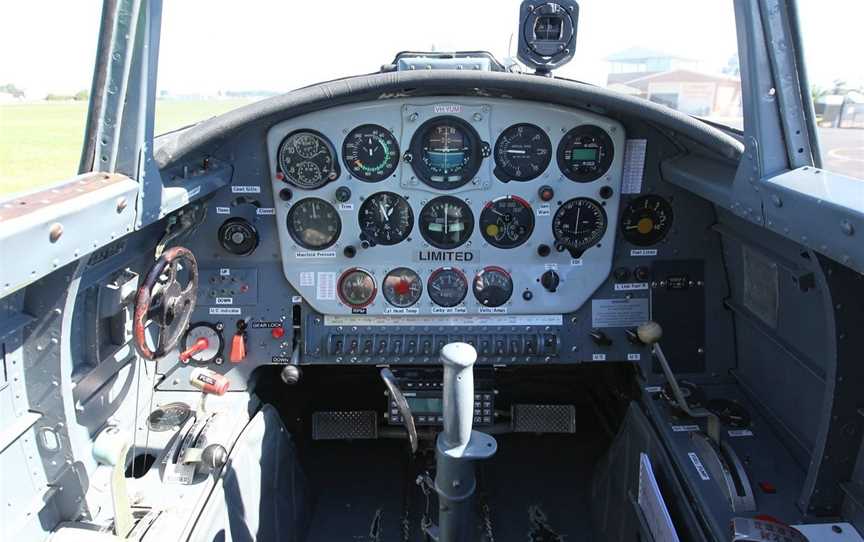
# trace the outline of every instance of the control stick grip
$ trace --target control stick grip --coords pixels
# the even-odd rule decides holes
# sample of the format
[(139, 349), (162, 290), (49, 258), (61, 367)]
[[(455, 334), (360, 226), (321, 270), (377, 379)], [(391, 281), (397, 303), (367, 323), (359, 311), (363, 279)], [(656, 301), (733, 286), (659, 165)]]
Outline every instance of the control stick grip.
[(467, 445), (471, 437), (473, 418), (474, 395), (473, 366), (477, 358), (476, 350), (471, 345), (464, 343), (449, 343), (442, 348), (440, 358), (444, 369), (443, 380), (443, 416), (444, 422), (443, 438), (448, 447), (461, 447)]

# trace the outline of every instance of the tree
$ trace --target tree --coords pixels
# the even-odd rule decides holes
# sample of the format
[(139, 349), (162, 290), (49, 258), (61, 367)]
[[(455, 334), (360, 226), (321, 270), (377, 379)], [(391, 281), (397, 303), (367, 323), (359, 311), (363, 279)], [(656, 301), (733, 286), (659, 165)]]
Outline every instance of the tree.
[(13, 84), (10, 83), (0, 86), (0, 92), (11, 94), (14, 98), (23, 98), (25, 95), (24, 91), (19, 88)]
[(81, 90), (74, 95), (74, 100), (77, 101), (88, 101), (89, 99), (89, 91), (87, 90)]

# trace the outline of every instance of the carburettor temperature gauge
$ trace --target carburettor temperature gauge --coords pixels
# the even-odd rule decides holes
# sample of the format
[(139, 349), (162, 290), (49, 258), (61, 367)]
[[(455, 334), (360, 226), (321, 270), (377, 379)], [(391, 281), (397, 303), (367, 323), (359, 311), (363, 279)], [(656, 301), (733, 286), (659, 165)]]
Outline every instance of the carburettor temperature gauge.
[(487, 203), (481, 213), (479, 221), (482, 235), (489, 244), (498, 248), (511, 249), (523, 244), (530, 238), (534, 228), (534, 214), (529, 202), (517, 196), (503, 196)]
[(338, 293), (341, 301), (345, 304), (353, 308), (358, 309), (363, 308), (371, 304), (375, 297), (377, 292), (377, 287), (374, 279), (368, 271), (358, 268), (353, 268), (345, 271), (340, 277), (338, 283)]
[(224, 339), (222, 333), (223, 326), (221, 323), (213, 324), (206, 322), (199, 322), (190, 325), (188, 330), (182, 339), (181, 346), (180, 361), (184, 363), (193, 362), (197, 364), (207, 364), (212, 362), (216, 364), (222, 364), (223, 360)]
[(405, 308), (413, 306), (421, 297), (423, 289), (422, 281), (417, 273), (411, 269), (404, 267), (400, 267), (390, 271), (384, 278), (382, 288), (385, 298), (392, 306), (399, 308)]
[(428, 289), (429, 295), (433, 302), (442, 307), (453, 307), (461, 303), (464, 299), (468, 290), (468, 282), (466, 277), (460, 270), (449, 267), (445, 267), (434, 270), (428, 280)]
[(511, 297), (513, 290), (513, 284), (511, 276), (506, 270), (496, 266), (488, 266), (480, 271), (475, 277), (473, 281), (473, 292), (478, 302), (487, 307), (498, 307), (506, 303)]

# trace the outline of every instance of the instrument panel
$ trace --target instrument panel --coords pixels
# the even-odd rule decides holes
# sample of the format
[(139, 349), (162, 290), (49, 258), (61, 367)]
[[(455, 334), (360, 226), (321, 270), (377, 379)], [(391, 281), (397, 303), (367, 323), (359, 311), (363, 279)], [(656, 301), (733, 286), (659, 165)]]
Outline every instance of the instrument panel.
[[(625, 133), (620, 123), (595, 114), (532, 102), (476, 98), (438, 99), (386, 100), (338, 107), (301, 116), (274, 125), (267, 134), (267, 144), (283, 270), (288, 281), (312, 308), (325, 315), (366, 314), (374, 315), (519, 314), (563, 314), (578, 309), (610, 275), (619, 210)], [(651, 201), (621, 225), (638, 239), (662, 236), (667, 213), (671, 224), (671, 210)]]

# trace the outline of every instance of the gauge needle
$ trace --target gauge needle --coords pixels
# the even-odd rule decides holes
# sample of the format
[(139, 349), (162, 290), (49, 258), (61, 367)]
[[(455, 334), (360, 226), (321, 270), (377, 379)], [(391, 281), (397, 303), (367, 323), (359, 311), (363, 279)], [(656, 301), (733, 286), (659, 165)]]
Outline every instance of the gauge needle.
[(448, 215), (448, 210), (449, 204), (445, 203), (444, 208), (444, 233), (446, 236), (449, 232)]
[(317, 204), (313, 203), (312, 206), (312, 218), (317, 220)]
[(383, 203), (379, 201), (379, 204), (378, 204), (380, 212), (381, 212), (382, 220), (387, 221), (388, 216), (387, 210)]
[(526, 152), (525, 150), (513, 149), (509, 149), (505, 152), (512, 154), (526, 154)]
[(576, 225), (576, 229), (575, 234), (577, 234), (578, 235), (580, 227), (580, 222), (581, 208), (580, 206), (577, 210)]

